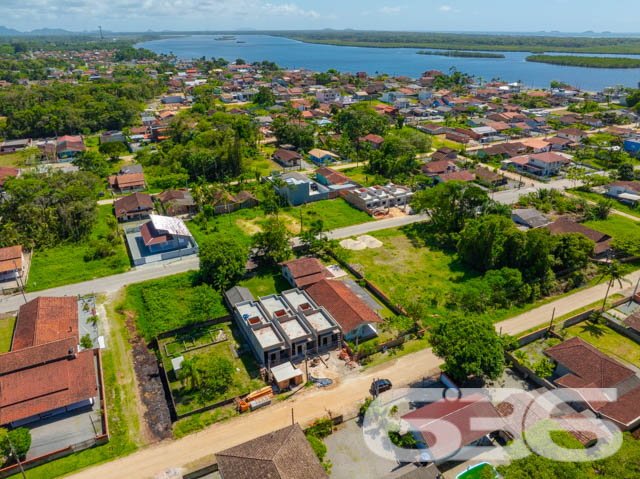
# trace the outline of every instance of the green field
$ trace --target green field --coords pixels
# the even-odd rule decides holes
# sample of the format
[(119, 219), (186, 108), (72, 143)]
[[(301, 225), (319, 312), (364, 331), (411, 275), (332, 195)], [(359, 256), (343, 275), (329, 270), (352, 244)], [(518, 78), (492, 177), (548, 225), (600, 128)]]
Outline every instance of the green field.
[(597, 220), (584, 222), (584, 225), (606, 234), (617, 239), (634, 239), (640, 242), (640, 223), (628, 218), (618, 215), (610, 215), (607, 220)]
[(589, 322), (584, 322), (568, 328), (568, 337), (572, 337), (576, 336), (591, 344), (601, 351), (613, 357), (618, 360), (636, 367), (640, 367), (640, 346), (632, 340), (623, 336), (607, 326), (601, 325), (595, 325)]
[(285, 208), (284, 211), (296, 219), (300, 219), (300, 209), (303, 213), (303, 225), (306, 229), (313, 220), (322, 219), (324, 223), (324, 230), (330, 230), (373, 221), (375, 220), (368, 214), (351, 206), (343, 198), (336, 198), (336, 199), (320, 201), (294, 208)]
[(121, 238), (116, 248), (116, 254), (110, 257), (89, 261), (84, 260), (85, 253), (90, 249), (89, 242), (109, 233), (109, 228), (106, 222), (106, 218), (113, 215), (112, 205), (98, 205), (99, 217), (89, 238), (79, 243), (64, 243), (53, 248), (34, 251), (26, 289), (31, 292), (94, 279), (121, 273), (127, 271), (130, 267), (129, 257), (123, 240)]
[(123, 309), (134, 312), (139, 333), (149, 341), (156, 337), (159, 333), (202, 322), (229, 314), (220, 294), (208, 286), (198, 284), (198, 272), (192, 271), (166, 277), (134, 284), (127, 286)]
[(10, 351), (16, 317), (8, 317), (8, 318), (0, 319), (0, 354)]
[(251, 278), (240, 281), (238, 285), (249, 289), (256, 299), (260, 297), (288, 290), (292, 288), (286, 279), (282, 276), (280, 268), (268, 268), (264, 267), (259, 269)]

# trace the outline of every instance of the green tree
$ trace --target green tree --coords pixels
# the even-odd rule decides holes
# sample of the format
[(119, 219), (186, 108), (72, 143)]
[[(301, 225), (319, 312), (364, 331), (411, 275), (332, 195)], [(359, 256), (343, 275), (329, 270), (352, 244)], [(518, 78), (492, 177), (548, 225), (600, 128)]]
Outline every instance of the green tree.
[(258, 88), (258, 92), (253, 99), (254, 103), (263, 107), (269, 107), (275, 105), (276, 98), (273, 92), (267, 87), (263, 86)]
[(314, 135), (314, 130), (312, 126), (289, 121), (284, 117), (276, 117), (272, 124), (272, 129), (277, 139), (280, 144), (290, 144), (301, 150), (307, 150), (313, 147), (315, 142)]
[(263, 231), (254, 235), (254, 246), (258, 251), (258, 255), (262, 257), (266, 262), (273, 264), (277, 264), (288, 259), (290, 257), (292, 250), (289, 242), (291, 235), (284, 222), (274, 217), (270, 217), (266, 221), (262, 228)]
[(108, 156), (113, 161), (117, 161), (122, 154), (127, 154), (128, 150), (125, 144), (116, 140), (111, 142), (103, 143), (99, 146), (99, 152), (103, 154)]
[(93, 343), (90, 335), (87, 333), (80, 338), (80, 345), (85, 349), (92, 349), (93, 347)]
[(5, 434), (0, 429), (0, 454), (6, 458), (11, 457), (11, 448), (9, 442), (9, 440), (15, 452), (20, 459), (24, 459), (30, 448), (32, 440), (30, 430), (20, 426), (19, 428), (10, 430), (9, 432)]
[(634, 181), (635, 179), (634, 168), (632, 163), (624, 163), (619, 166), (618, 171), (618, 176), (620, 180), (625, 181)]
[(385, 115), (380, 115), (372, 108), (364, 103), (357, 103), (339, 111), (334, 117), (334, 123), (340, 132), (342, 132), (356, 147), (357, 152), (360, 148), (360, 138), (370, 133), (384, 136), (388, 130), (389, 120)]
[(607, 288), (602, 307), (600, 312), (604, 312), (607, 300), (611, 287), (617, 282), (620, 288), (622, 286), (622, 282), (630, 282), (625, 277), (620, 263), (616, 259), (611, 259), (609, 262), (601, 266), (602, 272), (599, 281), (606, 280), (607, 282)]
[(445, 361), (443, 370), (460, 384), (470, 376), (484, 376), (495, 379), (502, 374), (505, 366), (503, 343), (490, 320), (482, 316), (464, 315), (452, 315), (439, 321), (430, 333), (430, 342), (433, 347), (434, 353)]
[(201, 376), (196, 364), (198, 356), (193, 356), (195, 357), (185, 359), (182, 363), (179, 371), (177, 375), (178, 379), (183, 383), (183, 387), (193, 390), (199, 388), (201, 381)]
[(211, 400), (220, 394), (224, 393), (232, 383), (235, 373), (235, 369), (233, 364), (229, 359), (210, 355), (198, 358), (196, 367), (200, 370), (200, 375), (199, 396), (203, 402), (207, 400)]
[(457, 181), (450, 181), (416, 193), (411, 203), (413, 208), (418, 211), (428, 213), (436, 231), (449, 233), (462, 231), (467, 220), (477, 217), (490, 201), (486, 192), (477, 186)]
[(110, 173), (111, 168), (104, 155), (95, 151), (87, 150), (76, 157), (72, 162), (74, 166), (76, 166), (81, 170), (92, 173), (102, 178), (107, 177)]
[(245, 266), (249, 256), (249, 252), (246, 247), (231, 238), (220, 235), (217, 235), (213, 238), (209, 238), (200, 245), (200, 275), (202, 280), (206, 283), (211, 285), (216, 289), (220, 291), (224, 291), (234, 284), (245, 273)]

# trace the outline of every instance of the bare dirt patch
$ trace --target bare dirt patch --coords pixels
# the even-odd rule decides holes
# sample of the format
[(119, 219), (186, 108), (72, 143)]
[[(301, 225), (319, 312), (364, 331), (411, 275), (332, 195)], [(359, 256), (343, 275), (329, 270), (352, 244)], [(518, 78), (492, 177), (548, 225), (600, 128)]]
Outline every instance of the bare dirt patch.
[(135, 323), (135, 313), (131, 311), (125, 311), (125, 323), (129, 335), (128, 342), (130, 343), (134, 362), (134, 367), (138, 391), (141, 416), (144, 417), (144, 436), (151, 442), (155, 442), (172, 437), (172, 423), (155, 355), (151, 352), (143, 338), (138, 334)]
[(301, 229), (300, 224), (300, 220), (293, 217), (287, 214), (280, 214), (280, 220), (284, 221), (285, 225), (290, 232), (296, 235), (300, 233)]
[(235, 222), (242, 230), (248, 234), (253, 235), (262, 232), (262, 228), (258, 225), (251, 221), (240, 219), (236, 219)]

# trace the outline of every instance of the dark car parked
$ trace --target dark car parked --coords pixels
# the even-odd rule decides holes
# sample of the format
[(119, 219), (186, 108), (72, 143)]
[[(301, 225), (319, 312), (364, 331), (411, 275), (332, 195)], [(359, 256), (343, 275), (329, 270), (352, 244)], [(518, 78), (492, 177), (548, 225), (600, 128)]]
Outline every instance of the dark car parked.
[(381, 393), (390, 390), (392, 387), (392, 382), (387, 379), (379, 379), (372, 382), (371, 387), (371, 395), (376, 396)]

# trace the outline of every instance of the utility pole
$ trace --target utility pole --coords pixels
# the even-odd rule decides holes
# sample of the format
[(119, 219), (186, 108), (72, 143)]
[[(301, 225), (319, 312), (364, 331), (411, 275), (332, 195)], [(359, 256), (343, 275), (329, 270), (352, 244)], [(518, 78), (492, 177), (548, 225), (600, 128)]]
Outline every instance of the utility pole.
[[(25, 303), (26, 305), (27, 301), (27, 300), (25, 292), (24, 284), (22, 280), (22, 274), (20, 274), (16, 279), (16, 281), (22, 293)], [(18, 268), (15, 259), (13, 261), (14, 267), (17, 271)]]
[(8, 435), (7, 436), (7, 440), (11, 450), (12, 455), (14, 456), (17, 462), (21, 472), (21, 474), (23, 477), (23, 479), (27, 479), (21, 462), (19, 457), (16, 452), (10, 439)]
[(553, 325), (553, 323), (555, 315), (555, 306), (552, 313), (552, 317), (549, 325), (548, 332), (551, 332)]
[(630, 298), (629, 300), (629, 304), (631, 304), (631, 302), (633, 302), (635, 296), (638, 290), (638, 288), (640, 284), (640, 278), (639, 278), (634, 289), (633, 293)]

